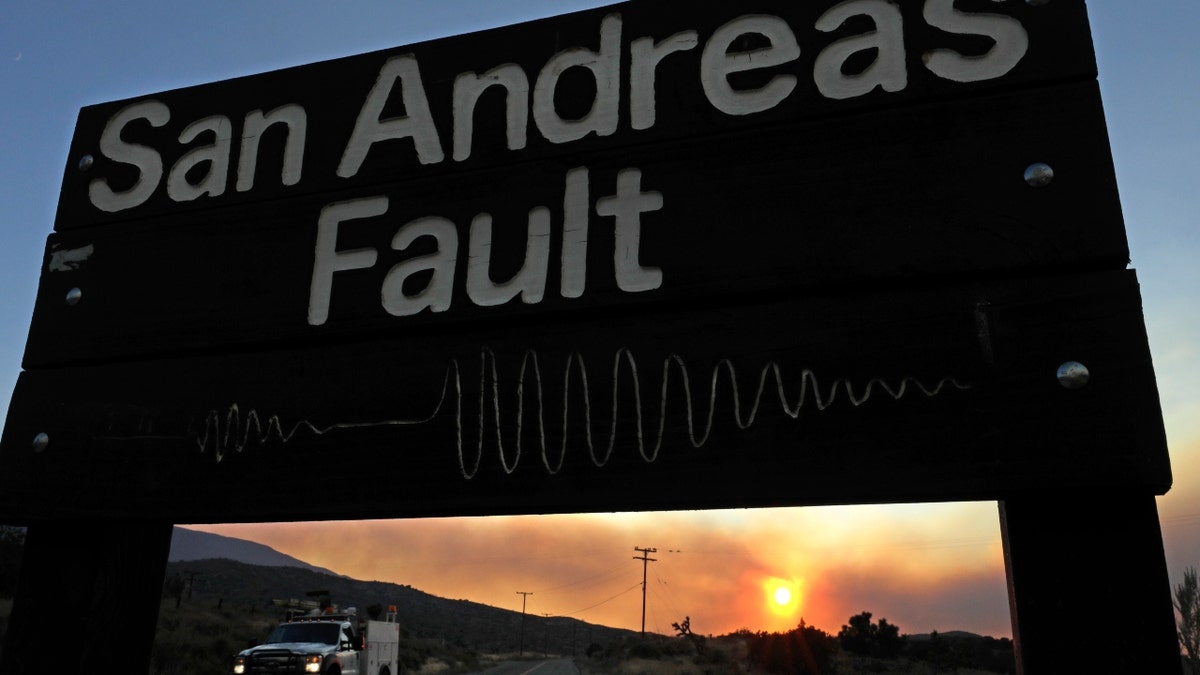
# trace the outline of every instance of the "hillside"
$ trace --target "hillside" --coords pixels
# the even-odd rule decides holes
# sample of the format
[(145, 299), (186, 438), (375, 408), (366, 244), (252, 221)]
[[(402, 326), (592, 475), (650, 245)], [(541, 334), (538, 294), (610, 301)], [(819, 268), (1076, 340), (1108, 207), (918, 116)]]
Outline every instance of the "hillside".
[[(564, 654), (583, 653), (590, 644), (606, 645), (632, 632), (586, 623), (572, 618), (526, 615), (522, 633), (522, 613), (469, 601), (440, 598), (408, 586), (374, 581), (361, 581), (303, 568), (287, 566), (256, 566), (225, 559), (176, 561), (168, 564), (167, 579), (191, 579), (191, 588), (183, 592), (182, 602), (243, 612), (248, 615), (274, 617), (282, 612), (273, 600), (304, 599), (309, 591), (327, 591), (340, 608), (354, 607), (364, 616), (372, 605), (397, 607), (397, 618), (404, 633), (412, 638), (435, 638), (460, 647), (486, 653), (516, 652), (520, 650)], [(164, 606), (174, 605), (174, 598), (164, 597)], [(261, 639), (263, 635), (247, 635), (244, 640)]]
[(330, 570), (315, 566), (280, 552), (268, 546), (251, 541), (183, 528), (176, 526), (173, 531), (168, 560), (174, 562), (210, 559), (227, 559), (252, 565), (297, 567), (330, 574), (335, 574)]
[(175, 596), (164, 597), (155, 646), (153, 674), (170, 675), (216, 672), (235, 652), (264, 637), (283, 612), (273, 600), (306, 599), (310, 591), (326, 591), (342, 610), (352, 606), (364, 617), (370, 607), (395, 605), (402, 636), (401, 653), (408, 672), (450, 675), (486, 669), (485, 659), (499, 655), (573, 655), (586, 675), (625, 675), (636, 672), (665, 675), (799, 672), (790, 657), (798, 632), (804, 632), (804, 654), (811, 658), (822, 643), (829, 667), (845, 675), (864, 673), (928, 674), (952, 671), (964, 675), (1016, 672), (1011, 641), (952, 631), (940, 634), (906, 636), (907, 644), (898, 658), (870, 658), (839, 650), (835, 637), (808, 626), (783, 634), (744, 631), (716, 638), (698, 638), (698, 645), (680, 637), (649, 635), (642, 639), (636, 632), (595, 625), (565, 617), (524, 616), (524, 630), (521, 613), (465, 600), (444, 599), (405, 585), (359, 580), (293, 566), (260, 567), (225, 559), (170, 562), (167, 569), (168, 589), (172, 579), (192, 579), (190, 594), (185, 587), (177, 610)]
[[(660, 675), (736, 675), (796, 672), (791, 656), (821, 653), (830, 660), (822, 672), (920, 674), (955, 672), (961, 675), (1015, 672), (1012, 642), (958, 631), (905, 636), (906, 644), (898, 659), (869, 658), (838, 649), (836, 637), (805, 625), (784, 634), (744, 631), (714, 638), (648, 635), (589, 624), (571, 618), (530, 615), (468, 601), (439, 598), (406, 585), (360, 581), (340, 576), (256, 544), (214, 535), (210, 536), (202, 550), (218, 558), (193, 560), (186, 549), (174, 550), (167, 571), (150, 669), (151, 675), (199, 675), (226, 671), (232, 655), (266, 635), (284, 612), (274, 600), (308, 599), (311, 591), (327, 592), (343, 609), (353, 606), (365, 617), (372, 607), (396, 606), (401, 629), (400, 662), (411, 675), (458, 675), (484, 670), (499, 658), (548, 654), (574, 656), (583, 675), (628, 675), (633, 672)], [(15, 586), (22, 532), (12, 529), (9, 548), (0, 551), (0, 580)], [(240, 555), (263, 556), (275, 566), (256, 565), (229, 559)], [(12, 602), (0, 600), (0, 634)], [(798, 653), (795, 649), (798, 635), (806, 641)]]

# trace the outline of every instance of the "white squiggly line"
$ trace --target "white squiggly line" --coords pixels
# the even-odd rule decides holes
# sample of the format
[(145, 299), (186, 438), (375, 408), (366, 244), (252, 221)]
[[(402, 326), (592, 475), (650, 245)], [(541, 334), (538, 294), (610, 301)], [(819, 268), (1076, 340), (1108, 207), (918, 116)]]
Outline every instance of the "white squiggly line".
[(261, 445), (273, 439), (287, 445), (301, 429), (319, 437), (339, 430), (422, 425), (436, 419), (449, 399), (454, 401), (458, 464), (463, 478), (471, 480), (482, 466), (488, 434), (493, 432), (500, 465), (507, 476), (515, 472), (525, 451), (526, 385), (531, 383), (536, 402), (536, 435), (543, 466), (551, 476), (561, 471), (567, 454), (573, 379), (578, 372), (583, 407), (585, 440), (592, 463), (599, 468), (609, 463), (616, 446), (620, 416), (620, 391), (623, 377), (630, 377), (634, 398), (634, 419), (639, 454), (645, 463), (656, 462), (666, 434), (667, 408), (673, 373), (681, 379), (685, 400), (687, 431), (690, 444), (698, 450), (709, 441), (716, 416), (716, 401), (722, 378), (726, 378), (733, 397), (733, 416), (738, 429), (747, 430), (756, 422), (772, 379), (780, 411), (796, 420), (811, 399), (817, 411), (824, 411), (844, 396), (855, 408), (866, 403), (879, 391), (896, 401), (915, 391), (931, 399), (950, 387), (962, 391), (972, 387), (945, 376), (931, 387), (915, 377), (903, 376), (895, 386), (882, 378), (872, 378), (857, 391), (847, 378), (837, 378), (825, 393), (811, 368), (801, 371), (798, 393), (793, 398), (788, 396), (782, 366), (772, 361), (762, 366), (751, 402), (744, 406), (734, 363), (726, 358), (713, 367), (708, 386), (708, 411), (701, 426), (697, 424), (691, 376), (683, 358), (675, 353), (663, 359), (659, 403), (659, 420), (652, 444), (647, 444), (641, 378), (633, 352), (623, 348), (615, 353), (612, 369), (612, 419), (601, 456), (597, 454), (587, 365), (582, 356), (573, 351), (566, 359), (562, 403), (562, 442), (556, 462), (551, 461), (546, 431), (543, 383), (538, 353), (530, 349), (523, 354), (517, 380), (516, 434), (512, 461), (505, 447), (500, 377), (495, 353), (486, 347), (480, 352), (478, 435), (475, 460), (469, 469), (464, 448), (462, 375), (458, 359), (452, 359), (446, 369), (440, 396), (432, 412), (423, 417), (318, 426), (307, 420), (298, 421), (285, 432), (279, 416), (270, 416), (265, 423), (257, 410), (248, 411), (243, 421), (239, 405), (230, 405), (223, 418), (218, 410), (209, 411), (195, 439), (200, 452), (212, 450), (218, 463), (230, 452), (243, 452), (252, 442)]
[(433, 412), (423, 418), (352, 423), (336, 423), (320, 427), (307, 420), (298, 421), (285, 433), (278, 414), (268, 417), (264, 428), (261, 415), (253, 409), (248, 412), (244, 423), (241, 418), (240, 406), (235, 402), (226, 411), (223, 425), (220, 411), (212, 410), (207, 414), (195, 439), (198, 449), (203, 453), (208, 452), (211, 443), (215, 459), (219, 463), (230, 451), (241, 453), (252, 443), (263, 445), (274, 438), (284, 444), (289, 443), (301, 429), (305, 429), (315, 436), (323, 436), (334, 431), (395, 426), (415, 426), (430, 422), (438, 415), (447, 397), (447, 391), (453, 374), (457, 388), (459, 435), (461, 439), (461, 379), (458, 375), (458, 363), (452, 363), (443, 382), (443, 391)]

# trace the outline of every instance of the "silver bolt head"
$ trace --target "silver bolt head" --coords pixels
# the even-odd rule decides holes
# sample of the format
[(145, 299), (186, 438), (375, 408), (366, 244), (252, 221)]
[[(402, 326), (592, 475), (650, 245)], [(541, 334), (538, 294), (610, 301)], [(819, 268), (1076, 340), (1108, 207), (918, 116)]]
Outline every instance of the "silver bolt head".
[(1048, 186), (1054, 179), (1054, 169), (1047, 164), (1039, 162), (1031, 165), (1027, 168), (1024, 174), (1024, 180), (1030, 187), (1041, 188)]
[(65, 296), (65, 301), (68, 306), (74, 306), (78, 304), (82, 298), (82, 291), (78, 288), (71, 288)]
[(78, 169), (83, 172), (89, 171), (94, 165), (94, 157), (90, 154), (84, 154), (79, 160), (78, 165)]
[(1087, 367), (1080, 363), (1075, 361), (1071, 361), (1065, 363), (1060, 366), (1057, 372), (1057, 378), (1061, 386), (1069, 390), (1077, 390), (1083, 388), (1088, 384), (1090, 377), (1090, 373)]
[(50, 440), (49, 435), (43, 432), (36, 435), (33, 441), (32, 445), (35, 452), (40, 453), (48, 448)]

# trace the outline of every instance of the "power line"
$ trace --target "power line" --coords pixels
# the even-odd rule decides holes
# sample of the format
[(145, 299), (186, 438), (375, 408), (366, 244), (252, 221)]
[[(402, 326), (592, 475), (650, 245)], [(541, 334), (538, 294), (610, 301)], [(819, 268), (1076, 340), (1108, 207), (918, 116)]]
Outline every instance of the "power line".
[(563, 616), (574, 616), (598, 607), (626, 594), (627, 593), (636, 589), (642, 584), (637, 583), (632, 586), (606, 599), (594, 604), (576, 611), (563, 614)]
[(538, 591), (544, 593), (550, 593), (572, 587), (572, 586), (589, 585), (619, 578), (627, 573), (627, 569), (623, 569), (628, 563), (621, 563), (609, 569), (581, 579)]
[(661, 579), (656, 573), (656, 579), (657, 585), (655, 588), (656, 594), (656, 598), (661, 600), (668, 606), (672, 613), (677, 616), (685, 614), (675, 596), (672, 589), (665, 580)]

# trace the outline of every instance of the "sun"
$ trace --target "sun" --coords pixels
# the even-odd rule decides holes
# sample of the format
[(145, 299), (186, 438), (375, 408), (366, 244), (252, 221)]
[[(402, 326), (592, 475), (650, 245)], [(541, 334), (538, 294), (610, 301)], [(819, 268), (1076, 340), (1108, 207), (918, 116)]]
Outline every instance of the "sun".
[(792, 596), (791, 590), (785, 586), (780, 585), (776, 590), (773, 597), (776, 604), (782, 606), (786, 606), (791, 602)]
[(777, 577), (768, 577), (761, 583), (766, 596), (767, 609), (773, 614), (782, 617), (792, 617), (799, 611), (801, 602), (801, 590), (799, 581), (794, 579), (785, 579)]

